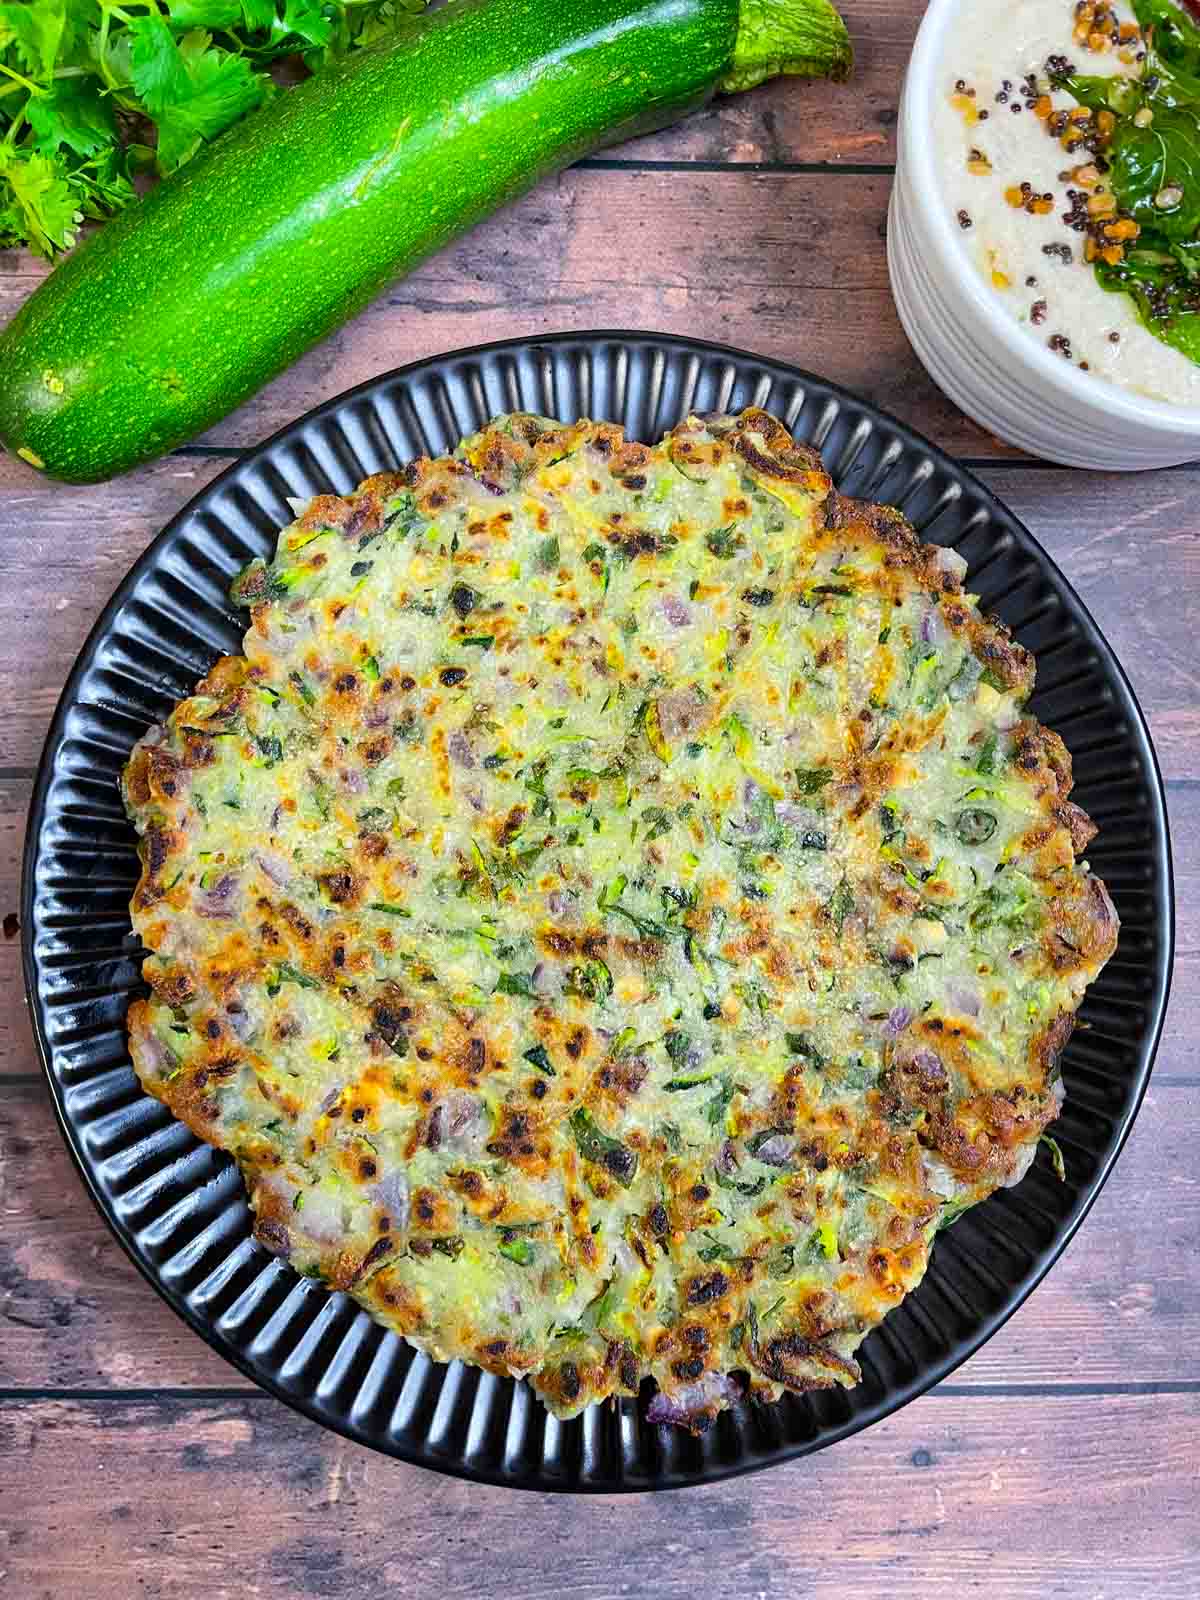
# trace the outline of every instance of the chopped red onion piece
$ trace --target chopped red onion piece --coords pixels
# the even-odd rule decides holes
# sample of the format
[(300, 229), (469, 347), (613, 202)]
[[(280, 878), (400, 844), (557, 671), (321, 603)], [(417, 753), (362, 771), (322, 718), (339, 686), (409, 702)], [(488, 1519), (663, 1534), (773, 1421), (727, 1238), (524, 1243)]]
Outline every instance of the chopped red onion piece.
[(473, 769), (476, 764), (474, 753), (464, 733), (460, 730), (452, 734), (448, 740), (446, 748), (451, 759), (457, 764), (465, 769)]
[(912, 1020), (912, 1010), (905, 1006), (900, 1006), (893, 1009), (886, 1020), (883, 1030), (884, 1034), (890, 1038), (894, 1039), (909, 1026)]
[(647, 1408), (647, 1419), (650, 1423), (689, 1426), (710, 1422), (715, 1412), (739, 1400), (742, 1395), (741, 1385), (732, 1374), (714, 1372), (706, 1374), (698, 1383), (683, 1388), (670, 1395), (660, 1391), (652, 1397)]
[(948, 547), (936, 547), (935, 556), (935, 563), (939, 569), (950, 574), (961, 583), (967, 572), (969, 564), (959, 553)]

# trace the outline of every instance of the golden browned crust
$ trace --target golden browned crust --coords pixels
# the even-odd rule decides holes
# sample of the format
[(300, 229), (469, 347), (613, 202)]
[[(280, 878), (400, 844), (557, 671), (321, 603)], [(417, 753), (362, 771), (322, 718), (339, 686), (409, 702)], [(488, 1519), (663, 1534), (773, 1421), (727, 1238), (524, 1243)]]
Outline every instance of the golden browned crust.
[(253, 615), (246, 656), (226, 659), (131, 757), (124, 794), (141, 832), (142, 874), (133, 903), (153, 996), (130, 1008), (131, 1050), (141, 1079), (200, 1136), (236, 1152), (265, 1246), (341, 1290), (437, 1357), (459, 1356), (498, 1374), (528, 1375), (560, 1415), (655, 1377), (657, 1419), (703, 1429), (746, 1385), (763, 1397), (858, 1381), (857, 1342), (921, 1277), (938, 1220), (1018, 1177), (1058, 1108), (1057, 1063), (1084, 988), (1116, 944), (1116, 916), (1102, 886), (1075, 863), (1095, 830), (1075, 803), (1063, 741), (1018, 710), (1033, 687), (1033, 660), (997, 620), (978, 616), (953, 557), (921, 542), (896, 511), (838, 496), (816, 453), (755, 408), (735, 418), (687, 419), (653, 450), (609, 425), (514, 416), (465, 441), (456, 454), (369, 480), (351, 497), (319, 497), (234, 588)]

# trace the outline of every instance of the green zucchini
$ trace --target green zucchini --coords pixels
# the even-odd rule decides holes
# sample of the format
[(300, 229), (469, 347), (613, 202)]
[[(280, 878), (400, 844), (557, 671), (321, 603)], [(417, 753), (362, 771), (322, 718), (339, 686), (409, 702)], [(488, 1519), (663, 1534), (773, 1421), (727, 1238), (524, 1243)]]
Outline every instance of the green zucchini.
[(706, 101), (723, 83), (734, 89), (781, 71), (845, 73), (850, 61), (845, 28), (827, 0), (741, 0), (673, 0), (453, 0), (274, 100), (106, 226), (58, 267), (0, 334), (0, 443), (52, 476), (76, 483), (104, 479), (154, 457), (209, 427), (365, 305), (394, 278), (543, 177), (601, 146), (666, 124)]

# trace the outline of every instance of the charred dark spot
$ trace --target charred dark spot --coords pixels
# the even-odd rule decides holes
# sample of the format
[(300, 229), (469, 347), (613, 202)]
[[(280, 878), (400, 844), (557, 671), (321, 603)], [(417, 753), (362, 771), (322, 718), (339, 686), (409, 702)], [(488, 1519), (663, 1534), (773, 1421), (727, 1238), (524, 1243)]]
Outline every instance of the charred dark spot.
[(468, 1043), (467, 1051), (468, 1063), (471, 1070), (477, 1072), (483, 1070), (486, 1063), (486, 1048), (484, 1042), (481, 1038), (471, 1038)]
[(166, 861), (170, 846), (170, 836), (166, 829), (150, 827), (144, 837), (144, 853), (147, 872), (151, 878), (156, 876)]
[[(828, 1345), (819, 1340), (809, 1339), (797, 1333), (791, 1333), (770, 1341), (760, 1352), (758, 1364), (763, 1373), (774, 1381), (795, 1388), (812, 1388), (815, 1380), (802, 1369), (797, 1372), (797, 1365), (815, 1362), (820, 1366), (839, 1370), (857, 1384), (861, 1375), (856, 1363), (840, 1356)], [(818, 1379), (817, 1386), (825, 1386)]]
[(220, 1037), (221, 1030), (220, 1025), (215, 1019), (210, 1019), (205, 1026), (205, 1031), (208, 1038), (214, 1040)]
[(340, 693), (351, 693), (358, 687), (357, 677), (352, 673), (345, 673), (336, 678), (334, 686), (336, 691)]
[(460, 619), (466, 620), (478, 602), (478, 595), (466, 584), (459, 583), (454, 585), (450, 593), (450, 604)]
[(711, 1191), (707, 1185), (698, 1182), (689, 1190), (690, 1198), (695, 1202), (700, 1203), (710, 1197)]
[(310, 941), (313, 936), (313, 926), (294, 905), (287, 903), (281, 909), (281, 914), (295, 933), (304, 941)]
[(658, 1238), (666, 1234), (669, 1224), (669, 1216), (666, 1206), (660, 1201), (654, 1205), (648, 1215), (648, 1223), (653, 1234)]
[(269, 1219), (259, 1219), (255, 1226), (256, 1237), (272, 1252), (286, 1259), (290, 1256), (291, 1244), (288, 1230), (282, 1223)]
[(693, 1381), (699, 1378), (703, 1373), (705, 1364), (702, 1357), (695, 1357), (678, 1361), (672, 1364), (672, 1372), (679, 1378), (686, 1381)]
[(640, 1377), (640, 1373), (637, 1361), (632, 1351), (626, 1349), (620, 1359), (619, 1371), (621, 1382), (624, 1388), (631, 1391), (638, 1388)]
[(507, 1341), (503, 1339), (496, 1339), (487, 1344), (483, 1347), (484, 1353), (494, 1358), (502, 1357), (508, 1349)]
[(361, 1177), (365, 1179), (374, 1178), (377, 1174), (377, 1165), (373, 1158), (368, 1157), (364, 1157), (360, 1160), (359, 1167), (359, 1172)]
[(509, 845), (520, 831), (525, 821), (527, 815), (526, 808), (520, 804), (511, 808), (502, 825), (499, 832), (499, 842), (503, 845)]
[(346, 868), (317, 876), (321, 887), (330, 900), (339, 905), (349, 905), (355, 901), (359, 892), (359, 886), (355, 874)]
[[(608, 541), (618, 553), (627, 559), (634, 559), (638, 556), (657, 553), (664, 547), (660, 538), (654, 531), (647, 529), (621, 528), (613, 528), (605, 534)], [(615, 513), (611, 520), (615, 523), (620, 519)]]
[(454, 687), (464, 682), (468, 675), (466, 669), (461, 667), (449, 667), (442, 670), (439, 674), (439, 682), (446, 687)]
[(578, 1060), (582, 1054), (587, 1042), (587, 1031), (582, 1028), (575, 1028), (565, 1043), (566, 1052), (574, 1060)]
[(366, 1109), (361, 1106), (355, 1106), (351, 1112), (351, 1119), (356, 1123), (360, 1123), (365, 1120), (366, 1114)]
[(404, 675), (400, 681), (400, 686), (402, 690), (409, 691), (416, 687), (416, 681), (411, 675)]
[(339, 968), (344, 967), (346, 958), (345, 951), (342, 946), (338, 946), (334, 949), (332, 957), (334, 965)]
[(394, 1046), (403, 1035), (403, 1023), (411, 1018), (411, 1008), (404, 1006), (395, 1006), (382, 1002), (377, 1002), (372, 1008), (371, 1014), (375, 1032), (387, 1043)]
[(540, 1100), (544, 1098), (548, 1092), (548, 1086), (544, 1080), (539, 1078), (532, 1081), (529, 1086), (529, 1091), (535, 1099)]
[(691, 1280), (687, 1293), (688, 1304), (708, 1304), (723, 1297), (728, 1291), (730, 1286), (728, 1277), (721, 1271), (716, 1271), (710, 1274), (701, 1275)]
[(357, 1276), (361, 1276), (361, 1274), (391, 1252), (394, 1247), (393, 1241), (386, 1237), (379, 1237), (364, 1256)]
[(560, 1370), (560, 1386), (563, 1397), (568, 1401), (572, 1401), (578, 1397), (582, 1390), (582, 1384), (575, 1362), (564, 1362)]
[(435, 1207), (429, 1194), (424, 1191), (419, 1191), (414, 1203), (414, 1213), (420, 1221), (428, 1223), (432, 1221), (435, 1215)]

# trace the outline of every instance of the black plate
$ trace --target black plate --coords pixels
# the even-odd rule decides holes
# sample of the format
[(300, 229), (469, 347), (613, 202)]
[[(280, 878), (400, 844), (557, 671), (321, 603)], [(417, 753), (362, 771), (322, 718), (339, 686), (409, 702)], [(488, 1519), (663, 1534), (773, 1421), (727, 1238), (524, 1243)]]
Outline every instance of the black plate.
[[(22, 893), (26, 976), (37, 1037), (63, 1130), (96, 1203), (130, 1256), (167, 1302), (223, 1356), (287, 1403), (363, 1444), (442, 1471), (514, 1487), (611, 1492), (705, 1482), (809, 1453), (883, 1417), (952, 1371), (1014, 1311), (1058, 1256), (1093, 1201), (1127, 1135), (1147, 1082), (1165, 1008), (1174, 939), (1171, 870), (1162, 785), (1143, 718), (1121, 668), (1080, 601), (1031, 535), (976, 479), (903, 425), (821, 379), (738, 352), (681, 338), (601, 333), (502, 343), (414, 364), (322, 406), (231, 467), (190, 503), (144, 554), (104, 611), (69, 679), (48, 736), (30, 813)], [(367, 474), (445, 450), (500, 410), (610, 419), (649, 441), (688, 413), (762, 404), (818, 448), (843, 491), (897, 505), (926, 538), (958, 549), (969, 562), (969, 584), (1040, 659), (1034, 712), (1063, 735), (1075, 756), (1076, 796), (1102, 830), (1088, 856), (1107, 882), (1123, 921), (1119, 950), (1089, 994), (1063, 1064), (1068, 1100), (1055, 1132), (1066, 1157), (1067, 1182), (1056, 1182), (1044, 1150), (1020, 1187), (998, 1193), (939, 1238), (925, 1282), (862, 1345), (862, 1385), (726, 1412), (703, 1440), (645, 1423), (645, 1395), (560, 1424), (522, 1386), (459, 1366), (438, 1366), (371, 1321), (352, 1301), (300, 1277), (253, 1241), (242, 1184), (232, 1160), (201, 1143), (140, 1089), (127, 1057), (123, 1020), (129, 999), (143, 989), (126, 907), (138, 873), (133, 834), (118, 799), (117, 776), (135, 739), (190, 690), (218, 654), (239, 650), (244, 620), (227, 603), (228, 580), (253, 555), (270, 554), (292, 497), (350, 490)]]

